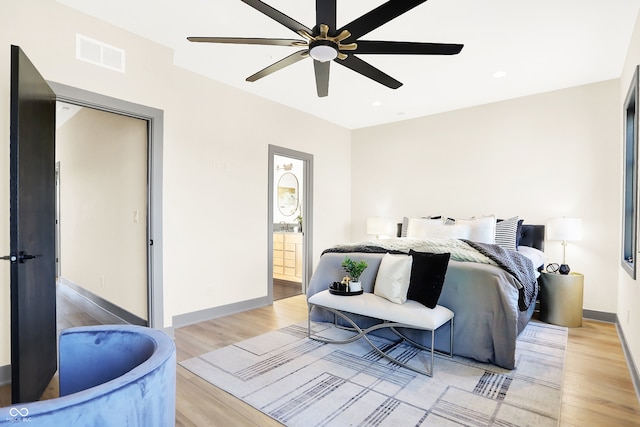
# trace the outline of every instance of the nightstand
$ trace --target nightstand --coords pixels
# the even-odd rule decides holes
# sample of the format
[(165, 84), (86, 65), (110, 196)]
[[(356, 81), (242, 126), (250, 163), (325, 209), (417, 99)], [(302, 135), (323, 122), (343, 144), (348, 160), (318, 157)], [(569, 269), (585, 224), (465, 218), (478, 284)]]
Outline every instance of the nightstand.
[(567, 275), (552, 273), (542, 272), (539, 279), (540, 285), (540, 319), (544, 322), (567, 327), (581, 327), (583, 314), (583, 297), (584, 275), (577, 273), (571, 273)]

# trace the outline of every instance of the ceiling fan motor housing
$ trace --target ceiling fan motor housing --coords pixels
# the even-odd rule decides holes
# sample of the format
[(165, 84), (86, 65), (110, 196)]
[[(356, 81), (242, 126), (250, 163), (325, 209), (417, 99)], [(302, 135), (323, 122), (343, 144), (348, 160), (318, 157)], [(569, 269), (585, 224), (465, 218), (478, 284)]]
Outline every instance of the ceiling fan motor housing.
[(309, 42), (309, 54), (312, 58), (321, 62), (326, 62), (331, 61), (338, 56), (338, 44), (330, 40), (324, 39), (319, 39)]

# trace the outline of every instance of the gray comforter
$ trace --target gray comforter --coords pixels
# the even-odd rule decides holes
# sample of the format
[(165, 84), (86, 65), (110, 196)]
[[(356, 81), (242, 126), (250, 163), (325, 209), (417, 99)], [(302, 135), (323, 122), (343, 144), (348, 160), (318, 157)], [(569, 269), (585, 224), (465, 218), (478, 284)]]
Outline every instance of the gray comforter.
[[(517, 336), (530, 320), (535, 304), (530, 304), (528, 311), (520, 311), (518, 303), (521, 285), (514, 276), (496, 265), (473, 262), (450, 260), (442, 292), (438, 304), (447, 307), (455, 313), (453, 354), (472, 358), (479, 361), (492, 363), (508, 369), (513, 369), (515, 362), (515, 346)], [(309, 284), (307, 295), (310, 296), (328, 288), (329, 284), (342, 278), (346, 274), (340, 265), (346, 253), (325, 253), (321, 257)], [(356, 252), (348, 254), (354, 261), (365, 260), (370, 264), (361, 277), (362, 286), (365, 292), (372, 292), (374, 283), (383, 253), (368, 253)], [(449, 351), (449, 330), (447, 325), (437, 330), (436, 337), (436, 350)], [(321, 321), (333, 321), (333, 315), (315, 306), (310, 314), (312, 320)], [(413, 339), (430, 347), (430, 336), (428, 332), (410, 330), (406, 333)], [(363, 327), (376, 323), (376, 320), (359, 316), (355, 316)]]
[(520, 285), (519, 292), (519, 306), (521, 311), (526, 311), (531, 303), (535, 304), (535, 299), (537, 295), (537, 278), (534, 270), (532, 261), (524, 256), (515, 251), (505, 249), (495, 244), (487, 244), (465, 240), (463, 241), (494, 261), (502, 269), (514, 276)]

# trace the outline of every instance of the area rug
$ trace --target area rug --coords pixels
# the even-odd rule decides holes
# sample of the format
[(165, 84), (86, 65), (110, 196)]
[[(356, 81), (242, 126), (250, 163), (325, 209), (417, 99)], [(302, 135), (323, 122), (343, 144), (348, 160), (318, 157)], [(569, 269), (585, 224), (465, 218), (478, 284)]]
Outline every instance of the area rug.
[[(287, 327), (181, 362), (182, 366), (215, 386), (228, 392), (285, 425), (293, 427), (328, 426), (557, 426), (560, 411), (567, 328), (531, 321), (518, 338), (516, 354), (516, 368), (512, 371), (461, 357), (436, 356), (433, 377), (428, 377), (394, 364), (379, 356), (362, 340), (349, 344), (325, 344), (307, 338), (307, 322)], [(424, 364), (428, 359), (429, 353), (401, 343), (393, 351), (393, 356), (410, 364)], [(347, 332), (327, 323), (311, 323), (314, 331), (326, 337), (343, 337)], [(380, 346), (390, 345), (390, 341), (381, 338), (371, 337)]]

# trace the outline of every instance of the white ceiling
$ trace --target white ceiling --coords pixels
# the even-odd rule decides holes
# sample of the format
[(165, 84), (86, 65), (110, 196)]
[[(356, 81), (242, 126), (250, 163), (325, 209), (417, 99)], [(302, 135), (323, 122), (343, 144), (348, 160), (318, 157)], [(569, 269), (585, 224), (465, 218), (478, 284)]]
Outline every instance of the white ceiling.
[[(173, 49), (175, 64), (229, 85), (325, 119), (350, 129), (385, 123), (620, 77), (633, 29), (640, 7), (640, 0), (430, 0), (367, 35), (362, 39), (454, 43), (464, 43), (463, 51), (457, 56), (364, 55), (360, 57), (405, 84), (400, 89), (392, 90), (337, 64), (332, 64), (328, 98), (318, 98), (316, 94), (312, 59), (306, 59), (253, 83), (246, 82), (244, 78), (300, 49), (292, 47), (230, 45), (189, 43), (186, 36), (297, 38), (296, 34), (239, 0), (57, 0), (64, 4)], [(268, 4), (311, 28), (315, 23), (315, 0), (265, 0)], [(338, 0), (338, 26), (342, 26), (381, 4), (383, 0)], [(504, 78), (492, 77), (498, 70), (507, 73)]]

